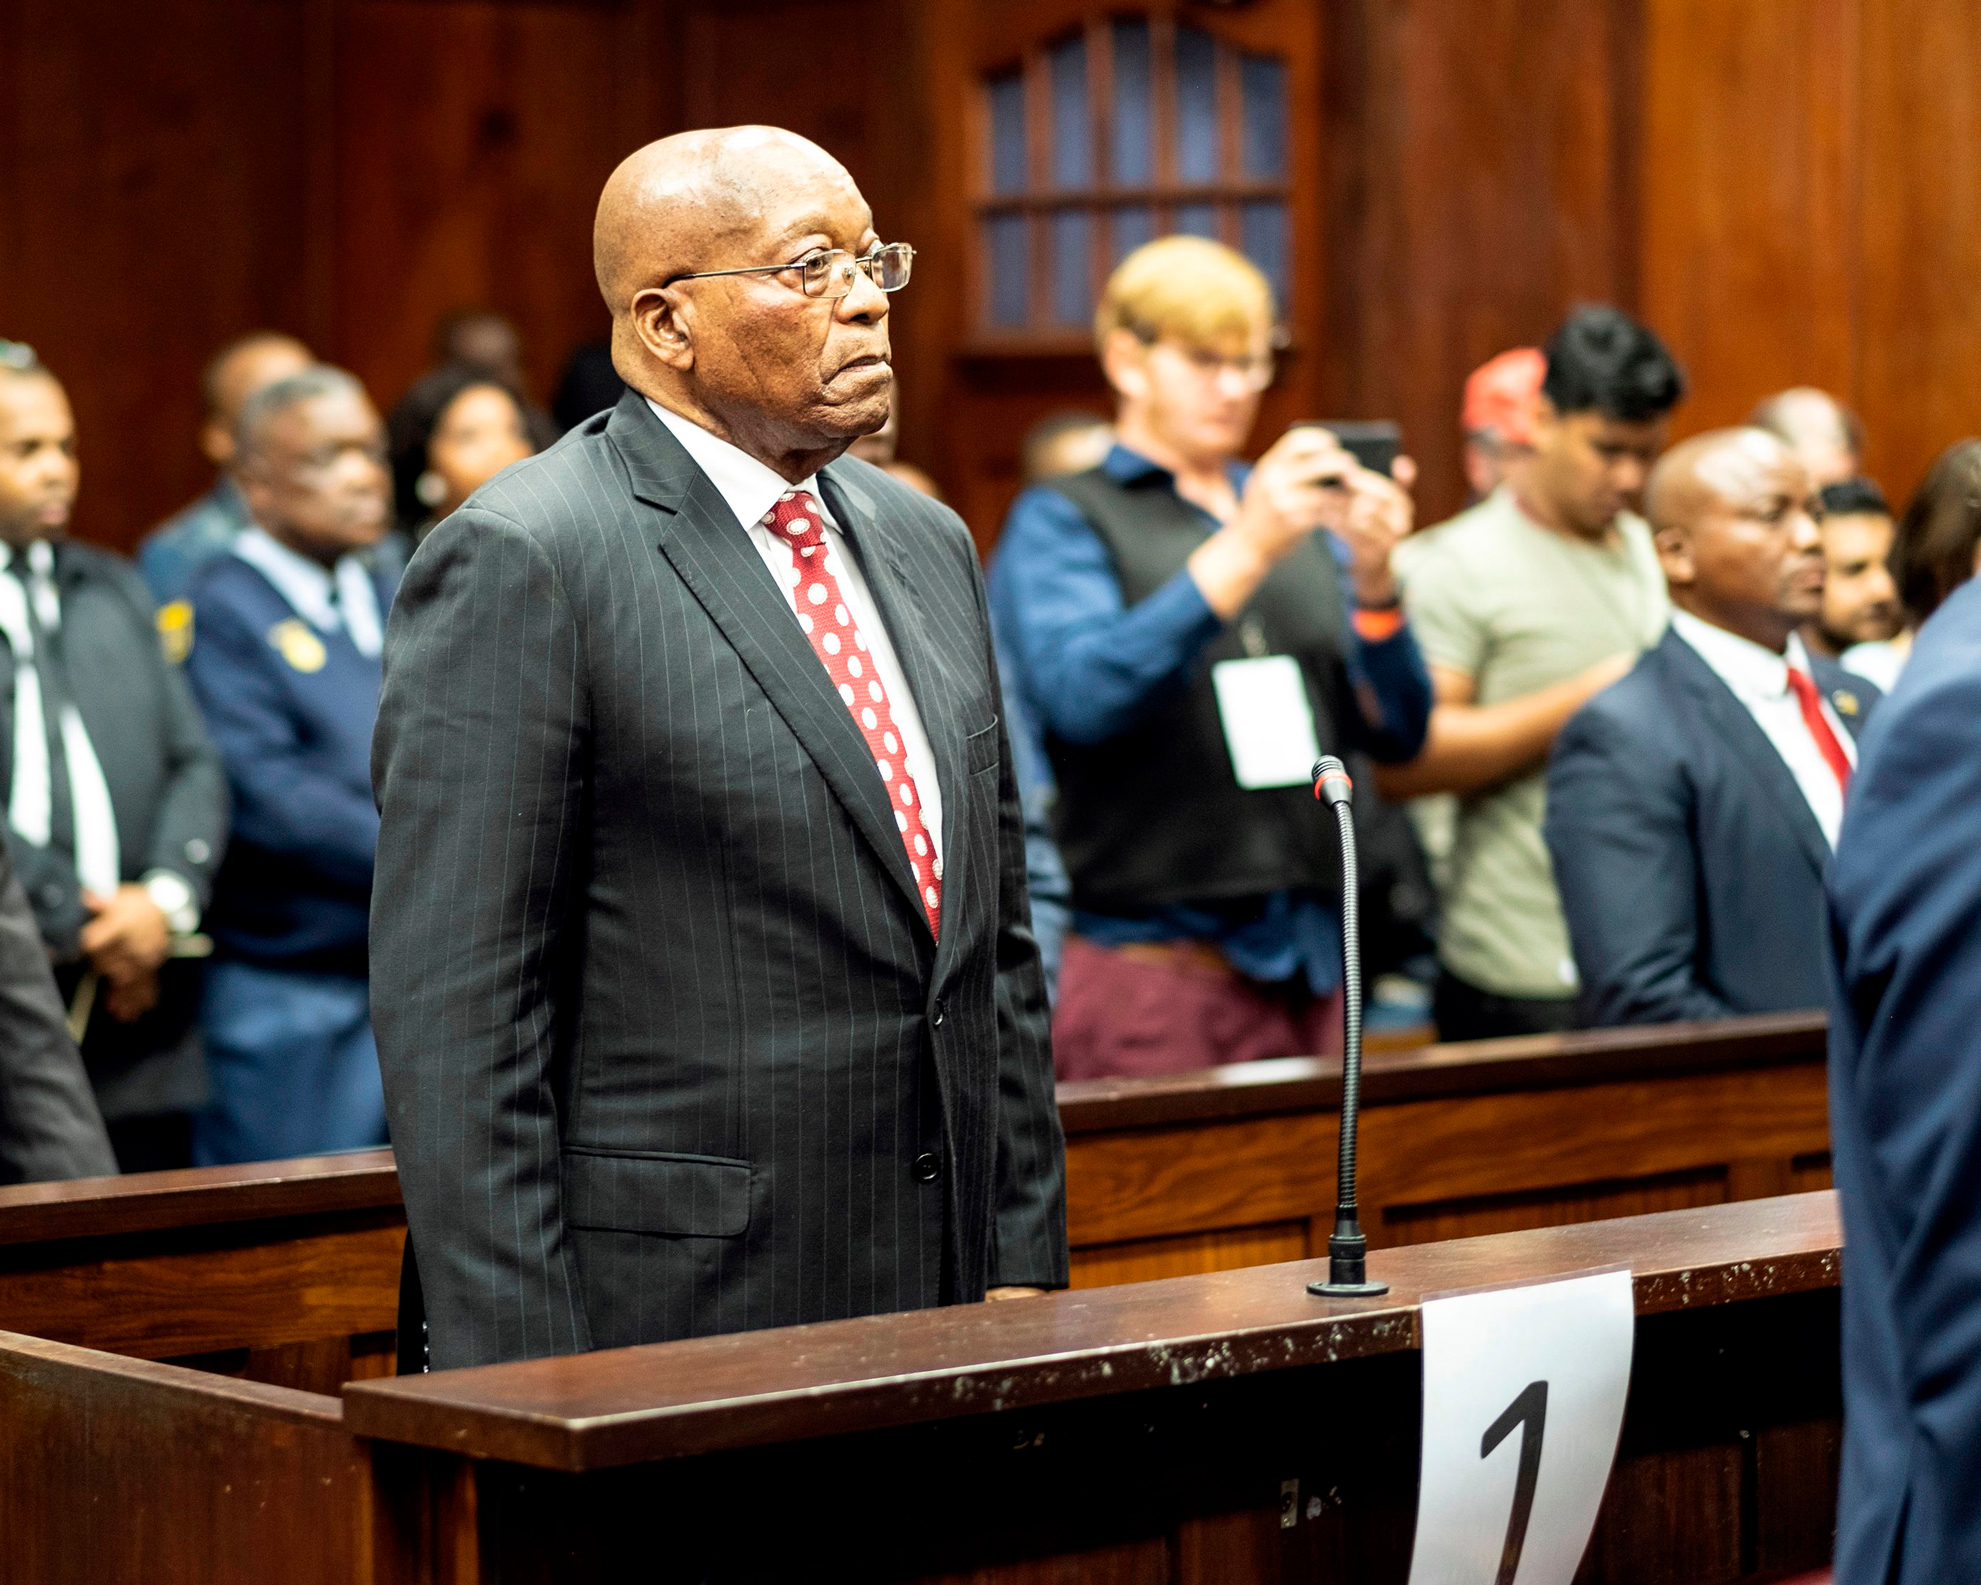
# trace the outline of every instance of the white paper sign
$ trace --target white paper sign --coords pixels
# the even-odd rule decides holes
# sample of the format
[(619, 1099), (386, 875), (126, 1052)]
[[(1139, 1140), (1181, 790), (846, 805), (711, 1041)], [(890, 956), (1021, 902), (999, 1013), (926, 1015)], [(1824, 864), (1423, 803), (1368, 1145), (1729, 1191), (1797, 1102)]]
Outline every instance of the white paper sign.
[(1410, 1585), (1568, 1585), (1582, 1559), (1613, 1464), (1630, 1376), (1634, 1335), (1632, 1281), (1626, 1270), (1429, 1301), (1422, 1305), (1424, 1395), (1421, 1486)]
[(1312, 766), (1320, 754), (1312, 709), (1297, 661), (1288, 655), (1218, 662), (1210, 670), (1236, 780), (1241, 788), (1253, 790), (1308, 784), (1312, 778)]

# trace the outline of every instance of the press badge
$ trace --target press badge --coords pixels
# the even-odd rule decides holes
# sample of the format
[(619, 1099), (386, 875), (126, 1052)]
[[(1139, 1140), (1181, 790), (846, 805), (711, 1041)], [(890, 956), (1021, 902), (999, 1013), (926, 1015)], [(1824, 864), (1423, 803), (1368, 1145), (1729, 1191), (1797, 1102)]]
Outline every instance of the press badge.
[(1313, 713), (1299, 665), (1290, 655), (1268, 655), (1255, 658), (1226, 660), (1212, 665), (1211, 675), (1225, 737), (1237, 784), (1248, 791), (1304, 785), (1311, 781), (1313, 764), (1320, 755)]

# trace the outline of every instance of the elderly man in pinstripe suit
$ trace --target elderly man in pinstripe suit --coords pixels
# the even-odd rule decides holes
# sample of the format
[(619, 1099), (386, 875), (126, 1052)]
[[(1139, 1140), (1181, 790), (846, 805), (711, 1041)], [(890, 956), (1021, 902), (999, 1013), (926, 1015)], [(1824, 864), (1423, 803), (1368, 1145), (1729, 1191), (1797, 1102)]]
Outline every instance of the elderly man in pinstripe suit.
[(889, 292), (906, 283), (911, 251), (882, 246), (852, 178), (818, 147), (772, 128), (739, 128), (663, 139), (622, 163), (599, 203), (594, 252), (627, 396), (545, 453), (507, 469), (432, 533), (412, 562), (391, 621), (373, 770), (383, 813), (372, 932), (375, 1021), (434, 1369), (1034, 1292), (1066, 1282), (1063, 1170), (1038, 953), (1028, 930), (1022, 826), (974, 547), (955, 515), (841, 453), (887, 417)]

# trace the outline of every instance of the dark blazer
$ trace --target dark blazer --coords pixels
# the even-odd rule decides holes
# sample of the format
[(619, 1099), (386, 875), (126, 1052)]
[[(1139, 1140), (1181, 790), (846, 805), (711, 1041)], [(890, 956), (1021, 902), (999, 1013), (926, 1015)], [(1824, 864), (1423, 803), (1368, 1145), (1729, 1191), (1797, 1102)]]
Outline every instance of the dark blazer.
[(941, 787), (945, 864), (941, 946), (931, 940), (887, 796), (865, 742), (755, 549), (720, 495), (635, 393), (543, 453), (506, 471), (433, 532), (410, 565), (390, 623), (374, 768), (382, 819), (372, 922), (373, 1012), (435, 1368), (970, 1300), (997, 1284), (1061, 1285), (1066, 1279), (1062, 1157), (1038, 956), (1027, 921), (1023, 830), (975, 550), (955, 515), (850, 458), (822, 470), (822, 491), (862, 565), (928, 730)]
[[(1544, 829), (1582, 986), (1583, 1012), (1597, 1025), (1649, 1024), (1821, 1006), (1824, 996), (1822, 878), (1831, 850), (1789, 768), (1746, 708), (1690, 644), (1669, 628), (1626, 677), (1590, 701), (1559, 734), (1550, 760)], [(1812, 656), (1812, 676), (1848, 729), (1860, 728), (1878, 695), (1872, 685)]]
[(1866, 734), (1827, 891), (1835, 971), (1830, 1006), (1830, 1106), (1835, 1178), (1844, 1223), (1843, 1330), (1844, 1429), (1835, 1569), (1837, 1585), (1908, 1585), (1981, 1579), (1981, 751), (1981, 580), (1964, 586), (1922, 629), (1898, 683)]
[[(125, 882), (162, 868), (184, 877), (204, 909), (226, 844), (228, 807), (225, 775), (182, 674), (164, 657), (151, 596), (132, 565), (80, 541), (57, 542), (54, 574), (62, 605), (61, 648), (69, 686), (102, 768), (117, 820)], [(162, 973), (160, 1006), (132, 1024), (119, 1023), (98, 1008), (81, 1048), (104, 1115), (113, 1119), (184, 1109), (204, 1102), (207, 1084), (197, 1027), (199, 976), (196, 963), (168, 963)], [(73, 861), (65, 853), (29, 845), (8, 830), (8, 847), (44, 939), (56, 957), (65, 996), (79, 974), (77, 936), (86, 918)], [(0, 790), (12, 786), (14, 663), (11, 648), (0, 641)]]
[(41, 936), (4, 846), (0, 846), (0, 1182), (18, 1183), (114, 1174), (118, 1169), (80, 1057), (71, 1038)]
[[(368, 918), (378, 826), (368, 762), (380, 691), (381, 659), (362, 655), (344, 630), (317, 635), (255, 565), (229, 553), (211, 561), (194, 587), (195, 639), (185, 670), (226, 766), (234, 810), (232, 840), (206, 927), (220, 953), (270, 967), (361, 975), (366, 973)], [(399, 576), (392, 570), (373, 573), (379, 612), (388, 614)], [(301, 626), (318, 639), (315, 646), (276, 643), (287, 625)]]

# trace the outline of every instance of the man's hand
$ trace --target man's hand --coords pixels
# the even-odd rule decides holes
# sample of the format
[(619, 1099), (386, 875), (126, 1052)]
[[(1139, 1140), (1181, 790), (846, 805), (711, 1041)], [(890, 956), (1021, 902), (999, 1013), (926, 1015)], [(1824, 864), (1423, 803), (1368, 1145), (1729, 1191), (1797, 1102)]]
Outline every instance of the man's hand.
[(988, 1289), (985, 1297), (987, 1302), (1041, 1296), (1047, 1291), (1040, 1288), (1024, 1286), (1002, 1286)]
[(1395, 547), (1411, 532), (1414, 520), (1413, 502), (1401, 483), (1358, 465), (1346, 479), (1347, 507), (1334, 527), (1350, 552), (1350, 572), (1357, 603), (1367, 606), (1386, 606), (1397, 600), (1397, 588), (1390, 564)]
[(84, 890), (81, 899), (94, 916), (83, 928), (78, 939), (82, 952), (112, 986), (132, 984), (155, 975), (170, 951), (171, 933), (167, 919), (142, 884), (123, 884), (109, 898)]
[(159, 977), (155, 971), (121, 982), (106, 979), (103, 1000), (105, 1009), (114, 1020), (131, 1023), (151, 1010), (159, 1000)]
[(1329, 430), (1306, 424), (1289, 430), (1260, 459), (1248, 479), (1233, 525), (1268, 562), (1278, 562), (1317, 528), (1337, 526), (1345, 515), (1348, 479), (1361, 470)]

